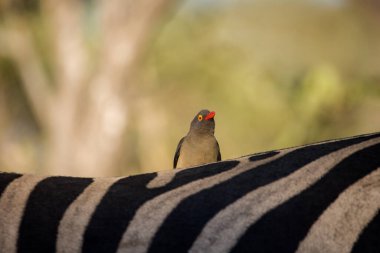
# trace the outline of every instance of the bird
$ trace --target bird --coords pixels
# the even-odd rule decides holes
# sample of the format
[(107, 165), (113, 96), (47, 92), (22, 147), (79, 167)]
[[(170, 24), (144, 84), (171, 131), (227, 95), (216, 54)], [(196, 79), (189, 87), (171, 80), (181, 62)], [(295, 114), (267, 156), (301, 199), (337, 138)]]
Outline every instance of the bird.
[(174, 155), (173, 168), (186, 168), (204, 164), (209, 163), (216, 162), (221, 160), (221, 154), (219, 145), (214, 135), (215, 127), (215, 112), (204, 109), (197, 113), (194, 118), (191, 122), (189, 131), (186, 136), (180, 139)]

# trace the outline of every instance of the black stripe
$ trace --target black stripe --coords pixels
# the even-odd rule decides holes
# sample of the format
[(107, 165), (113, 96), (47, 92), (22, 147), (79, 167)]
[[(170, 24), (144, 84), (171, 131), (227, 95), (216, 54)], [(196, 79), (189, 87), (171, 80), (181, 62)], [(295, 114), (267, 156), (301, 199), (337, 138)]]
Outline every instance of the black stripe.
[(255, 154), (251, 156), (250, 157), (249, 159), (251, 162), (264, 159), (274, 156), (280, 153), (279, 151), (270, 151), (270, 152)]
[(8, 185), (14, 180), (22, 176), (21, 174), (11, 173), (0, 173), (0, 197)]
[(367, 136), (358, 138), (345, 140), (329, 143), (325, 143), (299, 148), (280, 158), (251, 170), (242, 173), (228, 181), (224, 182), (190, 197), (180, 203), (166, 219), (155, 236), (148, 252), (186, 252), (190, 247), (205, 225), (209, 220), (221, 210), (243, 196), (259, 187), (273, 182), (294, 172), (303, 166), (321, 157), (339, 149), (358, 143), (374, 138), (374, 136)]
[(361, 233), (358, 240), (357, 241), (354, 245), (352, 251), (352, 253), (373, 253), (377, 252), (378, 253), (380, 250), (380, 210), (378, 210), (377, 214)]
[(380, 165), (380, 144), (378, 144), (359, 151), (344, 160), (331, 170), (321, 179), (298, 195), (264, 215), (263, 217), (250, 227), (231, 252), (250, 252), (253, 250), (256, 252), (294, 252), (297, 248), (300, 241), (304, 239), (311, 226), (316, 222), (318, 218), (337, 197), (350, 186), (379, 167)]
[(155, 173), (133, 176), (121, 179), (112, 185), (96, 209), (86, 230), (84, 237), (83, 252), (87, 252), (91, 253), (96, 252), (115, 252), (121, 239), (123, 234), (138, 208), (147, 201), (163, 193), (184, 185), (197, 179), (206, 178), (233, 168), (240, 162), (236, 161), (226, 161), (216, 164), (211, 164), (178, 172), (170, 183), (160, 188), (149, 189), (145, 186), (158, 174)]
[(49, 177), (38, 183), (29, 196), (20, 227), (20, 232), (17, 245), (18, 247), (18, 252), (25, 252), (29, 253), (34, 252), (54, 252), (59, 223), (64, 213), (68, 207), (87, 186), (93, 182), (93, 180), (89, 178), (54, 177)]

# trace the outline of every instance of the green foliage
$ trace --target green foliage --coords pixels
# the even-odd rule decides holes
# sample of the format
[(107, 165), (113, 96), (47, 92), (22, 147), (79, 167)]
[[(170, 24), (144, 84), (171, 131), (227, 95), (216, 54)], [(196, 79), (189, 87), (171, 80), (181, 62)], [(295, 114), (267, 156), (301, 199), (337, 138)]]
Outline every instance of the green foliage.
[[(146, 62), (144, 75), (151, 76), (144, 81), (152, 88), (148, 96), (162, 105), (169, 113), (169, 120), (178, 123), (170, 126), (169, 136), (173, 139), (169, 145), (175, 148), (176, 141), (187, 131), (189, 120), (198, 109), (205, 107), (217, 110), (217, 125), (216, 134), (220, 141), (224, 158), (230, 158), (252, 152), (303, 144), (311, 142), (357, 134), (378, 131), (380, 124), (379, 80), (380, 68), (378, 45), (380, 34), (377, 28), (371, 31), (363, 29), (369, 19), (361, 20), (362, 16), (348, 5), (340, 8), (298, 3), (274, 4), (261, 3), (240, 5), (210, 11), (187, 9), (180, 11), (176, 17), (164, 26), (151, 49), (150, 54)], [(372, 117), (362, 117), (363, 111)], [(372, 101), (370, 106), (366, 105), (368, 101)]]

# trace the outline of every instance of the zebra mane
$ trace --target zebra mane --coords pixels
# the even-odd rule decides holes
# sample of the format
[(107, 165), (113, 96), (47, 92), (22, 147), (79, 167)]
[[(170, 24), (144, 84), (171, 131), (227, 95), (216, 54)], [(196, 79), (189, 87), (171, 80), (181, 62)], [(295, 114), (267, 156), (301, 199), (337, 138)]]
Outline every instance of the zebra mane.
[(87, 178), (35, 175), (11, 173), (0, 173), (0, 252), (87, 252), (91, 253), (104, 252), (132, 253), (147, 252), (190, 252), (194, 253), (251, 252), (372, 252), (380, 250), (380, 133), (366, 135), (261, 153), (192, 168), (151, 173), (119, 178)]

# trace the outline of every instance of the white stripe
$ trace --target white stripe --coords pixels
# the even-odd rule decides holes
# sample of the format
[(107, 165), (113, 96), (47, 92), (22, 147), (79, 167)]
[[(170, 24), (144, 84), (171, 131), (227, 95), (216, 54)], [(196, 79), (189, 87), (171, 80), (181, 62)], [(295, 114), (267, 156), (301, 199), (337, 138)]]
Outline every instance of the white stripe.
[(230, 205), (221, 211), (213, 218), (209, 221), (194, 243), (190, 251), (191, 253), (205, 252), (212, 253), (229, 252), (246, 230), (261, 217), (270, 210), (285, 202), (290, 198), (296, 195), (317, 181), (332, 168), (338, 163), (355, 152), (362, 149), (379, 143), (380, 138), (376, 138), (368, 141), (350, 146), (334, 152), (320, 158), (308, 164), (286, 177), (276, 181), (270, 184), (259, 188), (247, 194)]
[(162, 187), (170, 183), (174, 178), (177, 173), (184, 169), (174, 169), (170, 171), (161, 171), (157, 172), (157, 176), (150, 181), (147, 185), (148, 190), (149, 189), (152, 189)]
[(323, 213), (312, 227), (307, 236), (301, 243), (297, 251), (298, 253), (305, 252), (313, 252), (336, 253), (334, 252), (346, 253), (350, 252), (359, 235), (365, 226), (370, 222), (380, 209), (380, 167), (350, 187), (340, 195), (338, 199)]
[(5, 252), (10, 253), (16, 252), (17, 248), (17, 241), (19, 233), (19, 229), (27, 201), (31, 192), (40, 181), (47, 177), (36, 176), (32, 175), (24, 175), (14, 180), (7, 186), (0, 199), (0, 246), (1, 252)]
[(57, 240), (56, 251), (59, 253), (72, 253), (81, 252), (83, 241), (83, 236), (86, 228), (96, 208), (108, 190), (110, 186), (121, 178), (96, 178), (70, 205), (64, 214), (62, 219), (59, 224)]
[(173, 209), (184, 199), (205, 189), (210, 188), (244, 172), (276, 159), (279, 157), (284, 155), (293, 149), (281, 152), (278, 154), (269, 158), (253, 162), (249, 162), (247, 157), (241, 160), (239, 165), (232, 169), (209, 177), (197, 180), (168, 192), (165, 193), (145, 203), (136, 213), (133, 219), (124, 234), (118, 248), (118, 253), (135, 253), (146, 252), (153, 237), (160, 226)]

